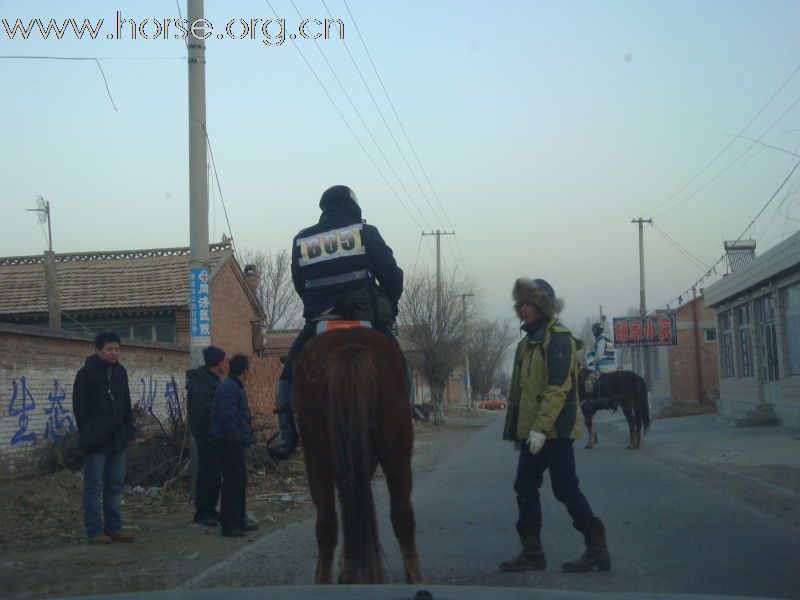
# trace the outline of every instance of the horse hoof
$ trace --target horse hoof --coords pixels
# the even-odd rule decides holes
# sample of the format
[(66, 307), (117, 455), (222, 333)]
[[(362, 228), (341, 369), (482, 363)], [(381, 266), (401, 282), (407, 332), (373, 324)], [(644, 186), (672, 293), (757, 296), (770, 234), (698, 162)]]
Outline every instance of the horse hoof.
[(625, 448), (628, 449), (635, 449), (635, 446), (631, 445), (629, 445)]
[(593, 445), (588, 443), (583, 447), (586, 449), (592, 449), (593, 447)]

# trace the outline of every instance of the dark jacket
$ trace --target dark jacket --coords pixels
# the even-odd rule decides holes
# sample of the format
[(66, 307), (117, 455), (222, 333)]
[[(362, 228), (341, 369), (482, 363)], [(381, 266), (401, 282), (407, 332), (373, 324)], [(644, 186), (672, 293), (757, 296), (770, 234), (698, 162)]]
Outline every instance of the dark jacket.
[(222, 442), (246, 446), (250, 445), (252, 433), (251, 415), (248, 406), (248, 401), (242, 384), (235, 376), (229, 376), (218, 387), (213, 397), (211, 414), (212, 430), (215, 439)]
[(135, 433), (127, 371), (120, 363), (112, 364), (106, 362), (94, 353), (87, 358), (85, 364), (76, 374), (73, 389), (73, 411), (77, 424), (80, 448), (85, 452), (111, 452), (125, 450), (128, 441), (135, 439)]
[(399, 268), (391, 250), (375, 227), (337, 209), (329, 209), (323, 212), (318, 223), (299, 232), (293, 241), (291, 270), (294, 285), (304, 304), (303, 317), (311, 319), (336, 306), (347, 297), (357, 291), (371, 288), (388, 298), (393, 316), (397, 314), (397, 306), (403, 290), (403, 271)]
[(213, 372), (206, 366), (190, 370), (186, 372), (187, 407), (189, 427), (192, 434), (196, 440), (204, 440), (213, 439), (211, 418), (212, 402), (214, 394), (220, 384), (220, 376)]
[(579, 346), (568, 329), (553, 316), (522, 327), (527, 334), (519, 343), (516, 351), (508, 398), (509, 402), (504, 430), (504, 439), (516, 442), (525, 441), (531, 429), (545, 434), (548, 439), (562, 438), (579, 439), (581, 417), (578, 406), (577, 389), (577, 371), (576, 354)]

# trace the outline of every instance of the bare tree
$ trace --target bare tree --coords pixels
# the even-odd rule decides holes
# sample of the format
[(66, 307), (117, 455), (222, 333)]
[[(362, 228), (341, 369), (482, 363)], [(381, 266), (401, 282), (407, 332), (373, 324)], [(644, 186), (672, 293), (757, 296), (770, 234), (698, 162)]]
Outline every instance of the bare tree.
[(469, 349), (470, 357), (470, 378), (473, 389), (482, 395), (487, 394), (491, 388), (499, 383), (499, 376), (502, 363), (508, 354), (513, 338), (511, 326), (508, 320), (498, 320), (492, 321), (482, 320), (471, 326), (470, 331)]
[(301, 301), (294, 288), (291, 276), (291, 255), (286, 249), (278, 252), (246, 249), (241, 254), (243, 263), (255, 265), (258, 279), (255, 288), (256, 294), (267, 316), (266, 326), (268, 330), (289, 328), (296, 325), (301, 316)]
[[(442, 299), (440, 315), (437, 309), (437, 295), (436, 276), (428, 273), (422, 273), (410, 278), (406, 283), (399, 309), (398, 322), (401, 328), (401, 337), (410, 341), (416, 347), (418, 364), (430, 388), (434, 407), (434, 423), (438, 424), (443, 421), (443, 406), (446, 383), (456, 366), (462, 363), (463, 353), (464, 312), (461, 295), (470, 288), (468, 282), (458, 279), (454, 272), (443, 276), (441, 295)], [(472, 319), (475, 309), (473, 304), (468, 304), (466, 319)]]

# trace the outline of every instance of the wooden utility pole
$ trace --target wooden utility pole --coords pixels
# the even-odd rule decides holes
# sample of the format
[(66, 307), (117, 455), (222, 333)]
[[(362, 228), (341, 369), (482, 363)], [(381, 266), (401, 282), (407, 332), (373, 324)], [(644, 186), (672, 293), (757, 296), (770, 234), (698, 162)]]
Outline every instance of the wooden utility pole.
[(441, 336), (441, 320), (442, 314), (441, 310), (442, 300), (441, 269), (441, 250), (440, 237), (443, 235), (455, 235), (455, 231), (451, 232), (441, 231), (437, 229), (435, 232), (427, 233), (423, 232), (422, 236), (431, 235), (436, 235), (436, 249), (437, 271), (437, 294), (436, 317), (436, 340), (438, 341)]
[(467, 318), (466, 305), (466, 298), (475, 296), (471, 293), (461, 294), (463, 314), (464, 332), (465, 379), (466, 399), (467, 409), (472, 408), (470, 367), (469, 358), (469, 322)]
[[(645, 220), (641, 218), (630, 221), (639, 225), (639, 249), (640, 271), (640, 315), (643, 319), (647, 317), (645, 291), (644, 243), (643, 228), (645, 223), (652, 224), (652, 219)], [(643, 359), (645, 380), (648, 390), (651, 390), (651, 376), (650, 353), (649, 347), (645, 346), (642, 349), (642, 355)]]

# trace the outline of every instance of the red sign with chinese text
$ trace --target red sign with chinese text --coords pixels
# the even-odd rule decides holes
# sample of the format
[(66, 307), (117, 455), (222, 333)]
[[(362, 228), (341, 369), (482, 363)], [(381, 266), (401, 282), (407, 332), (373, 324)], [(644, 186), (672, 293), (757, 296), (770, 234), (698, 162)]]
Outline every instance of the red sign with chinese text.
[(613, 319), (614, 343), (618, 346), (644, 346), (677, 345), (677, 322), (675, 313), (661, 313), (657, 315), (650, 315), (646, 317), (622, 317)]

